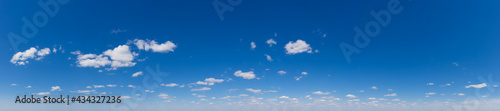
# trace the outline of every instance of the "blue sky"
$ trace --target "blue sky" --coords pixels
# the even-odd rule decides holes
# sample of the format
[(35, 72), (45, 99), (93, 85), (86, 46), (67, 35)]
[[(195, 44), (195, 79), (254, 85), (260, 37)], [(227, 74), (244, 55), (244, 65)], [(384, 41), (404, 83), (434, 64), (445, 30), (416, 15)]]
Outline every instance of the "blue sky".
[[(133, 111), (139, 108), (179, 110), (185, 108), (212, 110), (232, 110), (224, 105), (241, 105), (236, 109), (247, 109), (254, 104), (261, 110), (288, 109), (299, 109), (311, 106), (349, 110), (362, 110), (366, 108), (402, 110), (408, 106), (429, 108), (428, 110), (439, 110), (446, 106), (459, 106), (465, 101), (477, 100), (481, 104), (474, 110), (486, 110), (499, 108), (492, 105), (500, 102), (498, 73), (500, 33), (500, 13), (497, 9), (500, 1), (425, 1), (421, 0), (343, 1), (318, 0), (310, 1), (227, 1), (223, 0), (203, 1), (175, 1), (171, 0), (139, 1), (65, 1), (48, 0), (48, 3), (57, 3), (57, 12), (49, 13), (35, 1), (3, 1), (0, 5), (0, 30), (0, 45), (3, 49), (0, 55), (1, 86), (0, 109), (11, 110), (18, 106), (30, 106), (25, 104), (16, 104), (12, 103), (17, 95), (32, 94), (41, 96), (46, 95), (119, 95), (128, 97), (128, 102), (141, 104), (137, 106), (120, 104)], [(377, 13), (388, 12), (391, 17), (385, 26), (372, 15), (371, 11)], [(370, 41), (359, 41), (366, 46), (361, 47), (355, 43), (357, 33), (354, 27), (359, 27)], [(360, 51), (347, 57), (342, 50), (343, 42)], [(233, 10), (218, 13), (214, 4)], [(55, 105), (46, 109), (64, 110), (64, 105)], [(24, 38), (25, 42), (11, 42), (12, 38)], [(33, 26), (37, 31), (22, 32), (29, 26)], [(367, 32), (366, 27), (369, 23), (374, 23), (380, 27), (369, 27)], [(106, 105), (97, 105), (105, 109), (114, 106)], [(149, 81), (153, 86), (144, 85), (145, 81)], [(380, 29), (376, 35), (368, 33)], [(144, 78), (156, 77), (152, 82)], [(139, 90), (140, 96), (130, 92)], [(73, 105), (76, 107), (93, 105)], [(385, 16), (380, 19), (387, 20)]]

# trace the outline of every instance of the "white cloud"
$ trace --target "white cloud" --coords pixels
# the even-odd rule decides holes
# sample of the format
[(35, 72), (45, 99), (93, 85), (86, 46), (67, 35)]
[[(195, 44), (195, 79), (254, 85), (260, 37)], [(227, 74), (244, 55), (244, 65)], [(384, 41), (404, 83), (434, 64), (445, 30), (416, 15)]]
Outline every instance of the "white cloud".
[(331, 93), (329, 92), (315, 91), (317, 92), (313, 92), (312, 94), (321, 95), (329, 95)]
[(300, 74), (304, 75), (308, 75), (308, 73), (307, 72), (303, 72)]
[(105, 86), (109, 87), (116, 87), (118, 85), (111, 84), (109, 84)]
[(207, 87), (201, 87), (203, 88), (195, 89), (191, 89), (191, 91), (204, 91), (211, 90), (211, 88)]
[(78, 55), (77, 61), (78, 67), (91, 67), (98, 68), (111, 64), (111, 62), (108, 58), (101, 54), (100, 55), (90, 54), (86, 54), (82, 55)]
[(180, 85), (175, 83), (171, 83), (169, 84), (165, 84), (166, 87), (174, 87)]
[(176, 47), (177, 47), (174, 43), (170, 41), (166, 41), (165, 43), (159, 44), (156, 41), (152, 40), (146, 40), (135, 39), (133, 42), (138, 48), (139, 49), (147, 51), (151, 50), (151, 51), (155, 52), (159, 52), (164, 53), (173, 52)]
[(144, 72), (140, 71), (135, 73), (131, 76), (134, 77), (138, 77), (139, 75), (143, 75), (143, 73)]
[(135, 88), (135, 86), (133, 85), (129, 85), (126, 87)]
[(121, 99), (129, 99), (133, 97), (127, 96), (121, 96)]
[(49, 92), (39, 92), (41, 93), (37, 93), (37, 95), (43, 95), (44, 96), (52, 94)]
[(258, 89), (247, 88), (246, 91), (249, 91), (255, 93), (261, 93), (262, 90)]
[(377, 90), (378, 88), (376, 86), (372, 86), (371, 89)]
[(425, 95), (430, 96), (431, 95), (435, 95), (437, 93), (433, 92), (428, 92), (430, 93), (425, 93)]
[(357, 96), (351, 94), (347, 94), (349, 95), (346, 95), (346, 97), (351, 98), (356, 98)]
[(89, 91), (91, 90), (77, 90), (76, 94), (77, 93), (83, 93), (87, 94), (94, 91), (95, 90)]
[(272, 57), (266, 54), (265, 55), (268, 61), (270, 61), (270, 62), (274, 60), (271, 58)]
[(277, 72), (278, 74), (282, 75), (286, 74), (286, 71), (281, 70)]
[(463, 93), (459, 93), (458, 96), (465, 96), (465, 94)]
[(243, 77), (245, 79), (254, 79), (255, 77), (255, 75), (253, 71), (245, 72), (243, 72), (240, 70), (237, 71), (233, 74), (238, 77)]
[(289, 99), (289, 97), (287, 96), (282, 96), (278, 98), (282, 99)]
[(483, 88), (487, 86), (487, 84), (485, 83), (481, 83), (483, 84), (471, 85), (465, 86), (465, 88), (472, 88), (470, 87), (477, 88)]
[(40, 50), (36, 49), (38, 48), (32, 47), (31, 48), (23, 52), (18, 52), (15, 54), (13, 56), (10, 61), (12, 63), (16, 65), (24, 65), (30, 62), (27, 60), (30, 59), (40, 60), (51, 52), (49, 48), (45, 48)]
[(135, 56), (137, 56), (137, 54), (131, 52), (129, 46), (125, 45), (120, 45), (112, 50), (110, 49), (104, 52), (103, 53), (103, 54), (108, 56), (113, 60), (111, 64), (111, 67), (115, 67), (113, 68), (120, 67), (130, 67), (135, 65), (137, 63), (133, 62)]
[(434, 83), (427, 83), (427, 85), (434, 85)]
[(104, 88), (106, 86), (102, 85), (94, 85), (93, 84), (94, 88)]
[(255, 42), (251, 42), (250, 45), (251, 45), (251, 49), (254, 50), (256, 47)]
[(367, 98), (370, 100), (375, 100), (377, 99), (373, 97), (371, 98)]
[(223, 79), (207, 78), (206, 77), (205, 82), (212, 83), (220, 83), (224, 81)]
[(131, 52), (129, 46), (127, 45), (121, 45), (117, 47), (116, 48), (107, 50), (103, 52), (104, 53), (98, 55), (94, 54), (82, 54), (78, 52), (73, 53), (78, 54), (77, 63), (79, 67), (90, 67), (99, 68), (110, 64), (111, 68), (106, 68), (109, 70), (115, 70), (119, 67), (130, 67), (135, 65), (136, 63), (131, 61), (133, 61), (135, 57), (139, 55), (135, 52)]
[(164, 93), (160, 93), (158, 96), (159, 98), (164, 99), (170, 99), (172, 98), (168, 95)]
[(52, 86), (50, 91), (60, 91), (63, 90), (59, 87), (61, 86)]
[(27, 88), (32, 88), (32, 86), (26, 86), (28, 87), (24, 87)]
[(393, 94), (387, 94), (383, 96), (387, 96), (392, 97), (394, 96), (398, 96), (397, 95), (396, 93), (391, 93)]
[(312, 53), (312, 49), (309, 44), (308, 44), (304, 41), (299, 39), (295, 42), (291, 41), (287, 44), (285, 45), (286, 53), (287, 54), (296, 54), (305, 52), (310, 53)]
[(274, 43), (274, 45), (277, 44), (276, 40), (275, 42), (272, 38), (270, 39), (269, 39), (265, 42), (270, 45), (271, 48)]
[(14, 84), (14, 83), (9, 86), (17, 86), (17, 84)]

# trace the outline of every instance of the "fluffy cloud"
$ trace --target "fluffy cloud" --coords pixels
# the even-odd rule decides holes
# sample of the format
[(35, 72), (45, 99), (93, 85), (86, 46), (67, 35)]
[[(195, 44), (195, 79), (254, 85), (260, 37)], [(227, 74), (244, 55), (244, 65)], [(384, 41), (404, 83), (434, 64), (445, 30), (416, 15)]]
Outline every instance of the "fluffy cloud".
[(313, 92), (312, 94), (321, 95), (329, 95), (331, 93), (329, 92), (315, 91), (317, 92)]
[(233, 74), (238, 77), (243, 77), (245, 79), (254, 79), (255, 77), (255, 75), (253, 71), (245, 72), (243, 72), (240, 70), (237, 71)]
[(91, 67), (98, 68), (109, 65), (112, 67), (108, 69), (111, 70), (116, 70), (116, 68), (121, 67), (130, 67), (135, 65), (136, 63), (131, 61), (133, 61), (135, 57), (139, 55), (135, 52), (131, 52), (129, 46), (125, 45), (121, 45), (117, 47), (116, 48), (105, 51), (101, 54), (98, 55), (94, 54), (82, 54), (79, 52), (71, 52), (78, 55), (77, 62), (78, 66), (81, 67)]
[(351, 98), (356, 98), (357, 96), (351, 94), (347, 94), (349, 95), (346, 95), (346, 97)]
[(391, 93), (393, 94), (387, 94), (383, 96), (387, 96), (390, 97), (397, 96), (397, 94), (395, 93)]
[(465, 86), (465, 88), (472, 88), (470, 87), (477, 88), (483, 88), (487, 86), (487, 84), (485, 83), (481, 83), (483, 84), (471, 85)]
[(266, 54), (265, 55), (268, 61), (270, 61), (270, 62), (274, 60), (271, 58), (272, 57)]
[(270, 45), (271, 48), (274, 43), (274, 45), (278, 43), (272, 39), (269, 39), (265, 42)]
[(277, 72), (278, 74), (282, 75), (286, 74), (286, 71), (281, 70)]
[(204, 91), (211, 90), (211, 88), (207, 87), (201, 87), (203, 88), (195, 89), (191, 89), (191, 91)]
[(289, 54), (296, 54), (305, 52), (310, 53), (312, 53), (312, 49), (309, 44), (308, 44), (304, 41), (299, 39), (295, 42), (291, 41), (287, 44), (285, 45), (286, 53)]
[(50, 91), (60, 91), (63, 90), (59, 87), (61, 86), (52, 86)]
[(427, 85), (434, 85), (434, 83), (427, 83)]
[(216, 83), (220, 83), (224, 81), (223, 79), (208, 78), (207, 78), (203, 81), (197, 81), (196, 84), (201, 85), (214, 85)]
[(376, 86), (372, 86), (371, 89), (377, 90), (378, 88)]
[(262, 90), (258, 89), (247, 88), (246, 91), (247, 91), (255, 93), (261, 93)]
[(254, 50), (256, 47), (255, 42), (251, 42), (250, 45), (251, 45), (251, 49)]
[(131, 76), (134, 77), (138, 77), (139, 75), (143, 75), (143, 73), (144, 72), (140, 71), (135, 73)]
[(170, 41), (166, 41), (165, 43), (159, 44), (156, 41), (152, 40), (144, 40), (136, 39), (132, 42), (138, 47), (136, 48), (147, 51), (151, 50), (151, 51), (155, 52), (159, 52), (164, 53), (173, 52), (176, 47), (177, 47), (174, 43)]
[(307, 75), (309, 73), (305, 72), (300, 73), (303, 75)]
[(31, 47), (31, 48), (23, 52), (19, 52), (13, 55), (13, 56), (10, 61), (12, 63), (18, 65), (24, 65), (28, 63), (29, 63), (28, 59), (33, 59), (40, 60), (47, 55), (50, 54), (51, 50), (49, 48), (45, 48), (38, 50), (37, 48), (33, 47)]

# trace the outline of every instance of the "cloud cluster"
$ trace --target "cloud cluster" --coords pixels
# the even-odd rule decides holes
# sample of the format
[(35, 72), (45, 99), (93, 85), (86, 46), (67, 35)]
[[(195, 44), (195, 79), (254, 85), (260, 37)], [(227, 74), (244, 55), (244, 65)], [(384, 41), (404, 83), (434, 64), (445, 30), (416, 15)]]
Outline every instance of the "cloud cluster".
[(138, 56), (138, 54), (130, 51), (130, 47), (127, 45), (121, 45), (117, 47), (116, 48), (107, 50), (103, 52), (104, 53), (98, 55), (96, 54), (82, 54), (79, 52), (71, 52), (78, 55), (77, 62), (76, 62), (78, 67), (91, 67), (98, 68), (106, 66), (110, 65), (108, 66), (112, 67), (107, 69), (110, 70), (115, 70), (120, 67), (130, 67), (135, 65), (137, 63), (133, 62), (133, 61), (136, 56)]
[(177, 46), (173, 42), (169, 41), (164, 42), (164, 43), (159, 44), (154, 40), (146, 40), (136, 39), (132, 42), (137, 46), (138, 49), (148, 51), (159, 52), (164, 53), (173, 52), (174, 50)]
[(50, 48), (45, 48), (38, 50), (37, 48), (33, 47), (31, 47), (31, 48), (23, 52), (19, 52), (13, 55), (13, 56), (10, 61), (12, 63), (18, 65), (24, 65), (28, 63), (29, 63), (28, 59), (32, 59), (39, 60), (44, 59), (42, 58), (50, 54), (51, 52)]

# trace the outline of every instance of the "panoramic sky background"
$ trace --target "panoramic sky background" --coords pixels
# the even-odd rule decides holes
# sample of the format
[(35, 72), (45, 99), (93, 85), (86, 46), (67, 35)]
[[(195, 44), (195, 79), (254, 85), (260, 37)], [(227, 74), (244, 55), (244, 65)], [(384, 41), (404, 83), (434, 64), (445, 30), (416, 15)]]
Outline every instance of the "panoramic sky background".
[[(500, 102), (499, 88), (500, 38), (500, 1), (493, 0), (479, 1), (457, 1), (393, 0), (371, 1), (367, 0), (341, 1), (321, 0), (305, 1), (273, 0), (219, 0), (199, 1), (195, 0), (105, 1), (43, 0), (38, 1), (17, 0), (0, 2), (0, 45), (2, 49), (0, 53), (0, 110), (23, 110), (35, 109), (58, 110), (210, 110), (329, 110), (452, 110), (498, 110)], [(121, 104), (72, 104), (68, 106), (61, 104), (14, 104), (16, 96), (25, 94), (38, 96), (53, 95), (112, 95), (125, 97), (125, 102)]]

